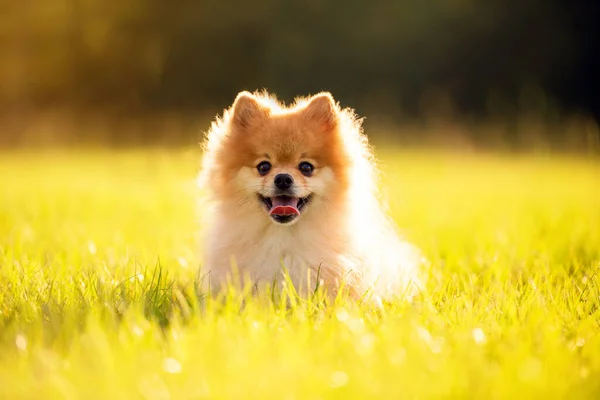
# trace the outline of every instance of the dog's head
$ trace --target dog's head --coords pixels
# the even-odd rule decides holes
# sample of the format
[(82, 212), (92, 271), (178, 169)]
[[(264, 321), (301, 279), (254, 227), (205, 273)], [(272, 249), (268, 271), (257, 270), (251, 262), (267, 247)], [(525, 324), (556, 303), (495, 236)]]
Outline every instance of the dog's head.
[(227, 127), (217, 153), (213, 155), (212, 161), (220, 172), (216, 193), (222, 201), (226, 199), (229, 205), (250, 212), (259, 212), (276, 224), (287, 225), (296, 223), (304, 214), (334, 206), (345, 185), (347, 163), (339, 121), (339, 109), (329, 93), (320, 93), (289, 108), (283, 107), (268, 98), (242, 92), (237, 97), (227, 116), (228, 120)]

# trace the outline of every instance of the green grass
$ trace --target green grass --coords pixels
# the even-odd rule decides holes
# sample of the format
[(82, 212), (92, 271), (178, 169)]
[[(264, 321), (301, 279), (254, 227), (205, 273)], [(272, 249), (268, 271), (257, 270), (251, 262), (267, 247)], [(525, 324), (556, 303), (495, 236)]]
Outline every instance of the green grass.
[(379, 313), (347, 302), (325, 307), (303, 302), (289, 308), (266, 301), (251, 301), (241, 310), (235, 297), (224, 305), (209, 303), (203, 313), (195, 286), (198, 265), (194, 175), (199, 164), (197, 151), (151, 151), (122, 152), (74, 151), (0, 153), (0, 398), (95, 398), (152, 399), (183, 398), (424, 398), (597, 398), (600, 388), (600, 166), (597, 160), (561, 157), (472, 155), (426, 152), (382, 153), (391, 212), (407, 237), (423, 249), (432, 266), (426, 294), (414, 304), (392, 304)]

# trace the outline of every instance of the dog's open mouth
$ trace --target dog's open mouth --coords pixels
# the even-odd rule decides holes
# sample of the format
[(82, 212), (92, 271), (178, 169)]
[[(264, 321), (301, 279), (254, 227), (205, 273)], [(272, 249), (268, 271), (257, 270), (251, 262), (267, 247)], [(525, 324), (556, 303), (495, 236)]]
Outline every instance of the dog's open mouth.
[(284, 196), (265, 197), (259, 194), (259, 198), (264, 204), (269, 214), (275, 221), (283, 224), (290, 222), (298, 216), (299, 216), (304, 207), (310, 202), (312, 195), (303, 198)]

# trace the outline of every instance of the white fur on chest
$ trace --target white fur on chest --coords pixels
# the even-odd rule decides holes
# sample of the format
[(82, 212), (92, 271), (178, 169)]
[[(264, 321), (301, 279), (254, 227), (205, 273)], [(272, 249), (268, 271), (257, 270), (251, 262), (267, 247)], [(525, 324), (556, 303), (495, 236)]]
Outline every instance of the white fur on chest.
[(288, 273), (294, 285), (299, 292), (310, 291), (316, 286), (318, 276), (323, 273), (329, 276), (335, 276), (343, 269), (339, 255), (339, 247), (331, 234), (308, 221), (302, 221), (292, 226), (278, 226), (269, 221), (251, 219), (237, 224), (231, 220), (218, 224), (212, 232), (210, 242), (206, 268), (210, 275), (211, 283), (220, 286), (226, 283), (234, 265), (241, 277), (249, 278), (252, 283), (259, 286), (270, 285), (275, 281), (282, 281), (284, 270)]

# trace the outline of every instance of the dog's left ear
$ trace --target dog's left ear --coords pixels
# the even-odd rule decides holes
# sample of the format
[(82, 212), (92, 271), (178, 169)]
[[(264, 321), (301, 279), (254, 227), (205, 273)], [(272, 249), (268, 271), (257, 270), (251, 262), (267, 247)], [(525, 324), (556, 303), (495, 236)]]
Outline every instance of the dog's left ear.
[(322, 92), (312, 97), (309, 101), (305, 108), (304, 113), (307, 119), (317, 124), (324, 131), (332, 131), (337, 125), (338, 121), (337, 108), (334, 100), (331, 94), (326, 92)]
[(244, 91), (238, 94), (232, 107), (233, 113), (233, 122), (239, 127), (243, 129), (248, 128), (256, 124), (258, 121), (263, 120), (269, 116), (269, 109), (262, 104), (255, 96), (248, 92)]

